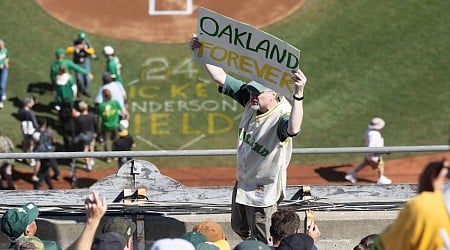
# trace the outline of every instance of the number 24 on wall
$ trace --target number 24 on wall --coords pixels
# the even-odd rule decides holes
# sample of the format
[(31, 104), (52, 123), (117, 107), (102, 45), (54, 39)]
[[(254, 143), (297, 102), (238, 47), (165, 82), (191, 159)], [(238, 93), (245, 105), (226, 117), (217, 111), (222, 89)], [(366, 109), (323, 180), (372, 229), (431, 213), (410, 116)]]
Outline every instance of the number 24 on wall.
[(170, 76), (178, 74), (186, 75), (188, 78), (192, 78), (198, 73), (198, 69), (194, 67), (193, 62), (191, 58), (187, 58), (182, 61), (178, 64), (174, 66), (171, 66), (169, 61), (165, 58), (161, 57), (154, 58), (150, 58), (145, 61), (142, 65), (140, 77), (140, 81), (159, 80), (167, 80)]

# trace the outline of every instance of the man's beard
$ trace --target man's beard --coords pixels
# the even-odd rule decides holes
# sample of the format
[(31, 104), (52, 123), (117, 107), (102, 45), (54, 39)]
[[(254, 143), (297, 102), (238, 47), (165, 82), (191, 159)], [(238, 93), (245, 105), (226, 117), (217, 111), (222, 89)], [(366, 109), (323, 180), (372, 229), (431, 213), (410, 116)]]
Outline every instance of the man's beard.
[(250, 108), (256, 111), (259, 111), (260, 107), (260, 105), (258, 104), (253, 104), (249, 107), (252, 107)]

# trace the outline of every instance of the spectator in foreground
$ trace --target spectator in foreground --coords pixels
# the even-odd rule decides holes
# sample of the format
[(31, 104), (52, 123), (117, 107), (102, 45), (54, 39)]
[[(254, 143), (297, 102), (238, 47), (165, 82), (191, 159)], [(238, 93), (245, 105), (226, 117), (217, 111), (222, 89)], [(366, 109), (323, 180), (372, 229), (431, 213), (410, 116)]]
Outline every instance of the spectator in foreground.
[(437, 190), (430, 192), (426, 191), (420, 193), (406, 203), (404, 207), (399, 213), (397, 219), (381, 233), (377, 239), (373, 249), (378, 250), (382, 249), (389, 250), (395, 250), (399, 249), (406, 250), (449, 249), (450, 236), (450, 218), (449, 214), (450, 208), (450, 189), (446, 188), (444, 192)]
[(299, 245), (301, 241), (308, 247), (312, 240), (312, 244), (310, 249), (309, 247), (308, 250), (313, 250), (318, 248), (314, 244), (317, 242), (320, 236), (320, 231), (317, 225), (313, 224), (311, 225), (306, 233), (300, 233), (300, 218), (294, 209), (288, 208), (279, 209), (272, 215), (271, 222), (270, 232), (273, 239), (273, 248), (278, 250), (282, 240), (287, 237), (296, 234), (300, 234), (289, 239), (284, 243), (284, 247), (292, 245), (292, 246)]
[(254, 240), (245, 240), (243, 241), (242, 241), (232, 249), (235, 250), (270, 250), (269, 246), (268, 246), (264, 243), (260, 241)]
[[(303, 119), (303, 109), (304, 89), (306, 85), (307, 79), (303, 72), (299, 69), (292, 70), (291, 74), (292, 92), (292, 105), (285, 98), (275, 91), (255, 81), (247, 82), (241, 81), (226, 73), (223, 68), (206, 63), (204, 66), (211, 78), (216, 82), (219, 92), (228, 96), (238, 102), (243, 108), (243, 113), (239, 127), (236, 180), (232, 195), (231, 227), (243, 240), (256, 239), (271, 245), (270, 228), (270, 220), (273, 213), (277, 210), (278, 204), (285, 196), (287, 170), (292, 154), (293, 137), (297, 136), (300, 132)], [(194, 34), (189, 44), (191, 49), (197, 52), (202, 48), (202, 44)]]
[(422, 172), (419, 177), (418, 186), (418, 194), (425, 191), (432, 192), (436, 190), (444, 191), (444, 186), (445, 182), (449, 177), (449, 164), (448, 160), (444, 159), (440, 161), (434, 161), (427, 164)]
[(207, 242), (210, 242), (214, 244), (219, 247), (220, 250), (228, 250), (232, 249), (227, 239), (224, 231), (222, 227), (219, 223), (212, 221), (202, 221), (194, 226), (193, 229), (194, 232), (198, 232), (202, 234), (207, 238)]
[(85, 200), (85, 204), (84, 205), (86, 213), (87, 219), (85, 226), (76, 244), (75, 249), (80, 250), (91, 249), (95, 234), (98, 227), (100, 223), (102, 218), (107, 210), (106, 198), (100, 199), (97, 192), (93, 191)]
[(363, 238), (362, 238), (358, 245), (357, 245), (352, 249), (355, 250), (370, 250), (373, 244), (374, 246), (375, 242), (375, 241), (378, 236), (378, 234), (370, 234)]
[(194, 250), (196, 249), (192, 243), (184, 239), (180, 238), (164, 238), (162, 239), (156, 240), (152, 245), (150, 249), (151, 250), (173, 250), (177, 249), (190, 250)]
[[(37, 231), (37, 225), (35, 220), (38, 218), (39, 212), (37, 206), (32, 203), (28, 203), (23, 206), (19, 208), (14, 208), (8, 209), (1, 219), (1, 229), (4, 234), (11, 240), (10, 248), (14, 248), (18, 242), (20, 242), (21, 238), (27, 236), (34, 236)], [(56, 243), (55, 241), (43, 240), (42, 241), (46, 250), (52, 250), (61, 249)]]

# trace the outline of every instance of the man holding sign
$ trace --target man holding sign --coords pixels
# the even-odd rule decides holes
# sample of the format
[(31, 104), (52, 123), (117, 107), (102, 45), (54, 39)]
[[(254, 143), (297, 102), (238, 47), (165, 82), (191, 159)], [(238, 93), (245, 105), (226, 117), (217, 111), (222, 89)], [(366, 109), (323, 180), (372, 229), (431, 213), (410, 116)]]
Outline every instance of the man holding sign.
[[(271, 245), (270, 232), (270, 223), (272, 214), (277, 210), (277, 205), (285, 196), (287, 169), (292, 153), (292, 137), (296, 136), (300, 131), (303, 118), (303, 97), (304, 89), (307, 79), (300, 69), (291, 70), (288, 84), (285, 76), (286, 86), (290, 86), (291, 91), (288, 98), (293, 98), (292, 105), (280, 94), (279, 85), (272, 84), (273, 88), (269, 88), (259, 82), (253, 81), (246, 83), (237, 79), (226, 73), (223, 67), (212, 65), (213, 62), (205, 62), (205, 68), (213, 80), (218, 84), (219, 92), (231, 97), (245, 108), (239, 125), (237, 153), (237, 180), (233, 191), (231, 224), (234, 231), (243, 239), (256, 239)], [(189, 45), (194, 51), (194, 57), (200, 61), (201, 53), (205, 51), (204, 44), (211, 44), (194, 34)]]

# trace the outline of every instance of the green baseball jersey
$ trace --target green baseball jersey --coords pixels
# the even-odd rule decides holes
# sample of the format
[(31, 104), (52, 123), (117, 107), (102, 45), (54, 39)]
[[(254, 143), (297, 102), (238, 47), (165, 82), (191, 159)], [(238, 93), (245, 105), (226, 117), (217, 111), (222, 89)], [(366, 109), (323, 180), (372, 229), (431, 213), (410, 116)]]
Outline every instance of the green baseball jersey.
[(85, 75), (89, 74), (89, 71), (88, 71), (82, 67), (74, 63), (73, 61), (65, 59), (55, 61), (51, 66), (50, 71), (50, 79), (53, 84), (54, 84), (56, 80), (56, 76), (58, 72), (60, 66), (61, 66), (65, 67), (68, 72), (73, 71), (75, 71), (81, 73)]
[(106, 72), (109, 72), (113, 78), (115, 77), (118, 82), (122, 83), (121, 70), (122, 65), (121, 64), (119, 59), (117, 56), (113, 56), (113, 57), (107, 60), (106, 65)]
[(122, 109), (120, 103), (116, 100), (108, 100), (110, 101), (105, 101), (100, 104), (98, 110), (98, 114), (101, 120), (102, 129), (106, 130), (107, 131), (111, 131), (115, 130), (119, 128), (120, 112)]
[(56, 76), (56, 84), (54, 85), (56, 94), (56, 100), (58, 104), (62, 104), (65, 100), (69, 100), (71, 102), (74, 100), (75, 96), (74, 89), (75, 87), (73, 78), (70, 74), (66, 73), (65, 74)]
[(0, 48), (0, 68), (3, 68), (7, 59), (9, 58), (9, 53), (7, 49), (6, 48), (2, 48), (1, 50)]

